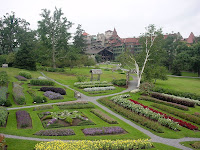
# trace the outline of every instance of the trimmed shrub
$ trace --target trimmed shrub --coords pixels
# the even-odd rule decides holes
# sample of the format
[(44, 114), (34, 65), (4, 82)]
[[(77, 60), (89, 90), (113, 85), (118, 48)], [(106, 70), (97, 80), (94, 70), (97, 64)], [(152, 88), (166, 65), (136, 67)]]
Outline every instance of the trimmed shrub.
[(25, 97), (23, 91), (23, 87), (22, 87), (17, 83), (14, 82), (13, 85), (13, 95), (16, 103), (20, 105), (26, 104), (25, 103)]
[(178, 104), (170, 102), (163, 101), (152, 97), (146, 96), (142, 96), (138, 99), (142, 100), (149, 101), (162, 104), (176, 108), (187, 111), (189, 110), (187, 106), (185, 106)]
[(177, 96), (184, 97), (197, 100), (200, 100), (200, 95), (194, 94), (196, 93), (182, 92), (169, 89), (165, 89), (160, 87), (155, 87), (151, 90), (155, 92), (168, 94)]
[(20, 110), (16, 112), (17, 123), (19, 128), (23, 128), (32, 127), (32, 121), (28, 112), (26, 111)]
[(58, 105), (59, 109), (81, 109), (94, 108), (94, 105), (93, 104), (83, 103), (77, 103), (73, 104), (68, 104), (62, 105)]
[(40, 110), (53, 109), (53, 106), (51, 105), (46, 105), (42, 106), (38, 106), (33, 109), (35, 111)]
[(81, 131), (86, 135), (100, 135), (115, 134), (120, 134), (125, 132), (125, 130), (120, 127), (102, 127), (98, 128), (86, 128)]
[(42, 136), (64, 136), (75, 135), (74, 131), (71, 129), (58, 129), (54, 130), (42, 130), (38, 132), (35, 133), (35, 135)]
[(113, 80), (112, 83), (113, 84), (119, 86), (125, 86), (126, 84), (126, 79), (121, 79), (117, 80)]
[(101, 99), (100, 98), (100, 102), (106, 106), (110, 107), (110, 108), (131, 120), (133, 120), (135, 122), (139, 123), (139, 124), (148, 128), (156, 132), (160, 133), (164, 133), (164, 132), (161, 125), (158, 123), (154, 121), (150, 120), (145, 117), (134, 113), (130, 110), (124, 108), (105, 98)]
[(81, 150), (119, 150), (128, 150), (145, 149), (149, 149), (153, 146), (149, 139), (146, 140), (140, 139), (138, 140), (99, 140), (92, 141), (90, 140), (72, 141), (65, 142), (63, 141), (42, 142), (41, 142), (35, 145), (35, 150), (40, 150), (55, 149), (55, 147), (60, 150), (68, 150), (72, 149)]
[(16, 78), (20, 81), (27, 81), (27, 78), (26, 78), (22, 76), (19, 75), (14, 77)]
[(200, 125), (200, 121), (199, 117), (197, 117), (193, 115), (187, 114), (176, 110), (162, 105), (156, 104), (152, 104), (152, 106), (167, 112), (174, 115), (184, 119), (190, 121), (199, 125)]
[(24, 77), (28, 79), (31, 79), (32, 77), (30, 72), (25, 71), (21, 71), (20, 70), (19, 75)]
[(0, 85), (6, 85), (8, 82), (8, 77), (7, 72), (3, 71), (1, 71), (0, 74)]
[(50, 91), (46, 91), (44, 94), (44, 96), (48, 97), (50, 100), (60, 99), (64, 99), (62, 95), (59, 93), (52, 92)]
[(32, 79), (30, 82), (31, 85), (46, 86), (53, 86), (55, 83), (53, 81), (49, 80), (44, 80), (36, 79)]
[(7, 118), (8, 116), (8, 112), (6, 108), (2, 107), (0, 107), (0, 126), (4, 126), (6, 123)]
[(190, 107), (195, 107), (195, 102), (182, 99), (169, 96), (170, 95), (161, 94), (163, 93), (152, 92), (151, 95), (152, 97), (160, 99), (166, 101), (175, 103), (183, 105)]
[(41, 86), (40, 91), (46, 92), (47, 91), (51, 91), (56, 93), (60, 93), (62, 95), (66, 95), (66, 91), (65, 90), (61, 88), (49, 87), (42, 87)]
[(8, 88), (6, 87), (0, 87), (0, 106), (5, 106), (5, 104), (7, 100), (7, 96)]
[(93, 109), (90, 111), (100, 118), (105, 121), (109, 123), (110, 124), (117, 124), (118, 122), (114, 119), (107, 115), (101, 111), (97, 109)]

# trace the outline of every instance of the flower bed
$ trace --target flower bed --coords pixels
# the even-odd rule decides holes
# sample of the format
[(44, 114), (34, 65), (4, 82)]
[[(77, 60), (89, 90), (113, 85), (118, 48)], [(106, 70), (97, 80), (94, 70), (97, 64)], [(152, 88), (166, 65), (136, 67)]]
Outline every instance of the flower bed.
[(100, 118), (105, 121), (109, 123), (110, 124), (117, 124), (118, 122), (114, 119), (110, 117), (101, 111), (97, 109), (93, 109), (90, 111)]
[(151, 95), (152, 97), (160, 99), (166, 101), (175, 103), (183, 105), (190, 107), (195, 107), (195, 102), (186, 100), (185, 99), (175, 98), (171, 96), (161, 93), (152, 92)]
[(32, 77), (30, 72), (22, 71), (21, 72), (20, 70), (19, 75), (25, 77), (27, 79), (31, 79)]
[(6, 87), (0, 87), (0, 106), (4, 106), (7, 100), (7, 96), (8, 88)]
[(183, 110), (187, 111), (190, 109), (186, 106), (182, 105), (170, 102), (163, 101), (152, 97), (146, 96), (142, 96), (138, 99), (143, 100), (149, 101), (162, 104), (173, 107)]
[(17, 83), (14, 82), (13, 85), (13, 95), (16, 103), (20, 105), (26, 104), (25, 103), (25, 97), (23, 91), (23, 87), (22, 87)]
[(115, 87), (111, 86), (109, 87), (98, 87), (88, 88), (84, 88), (85, 93), (86, 92), (97, 91), (102, 91), (111, 90), (115, 90)]
[[(133, 100), (129, 100), (132, 102), (143, 107), (143, 108), (148, 109), (153, 112), (161, 115), (166, 119), (170, 119), (174, 121), (175, 122), (176, 122), (181, 126), (185, 127), (191, 130), (198, 130), (198, 127), (186, 122), (175, 118), (163, 113), (153, 109), (138, 102)], [(156, 105), (160, 105), (158, 104), (153, 104)]]
[(0, 107), (0, 125), (1, 127), (6, 125), (6, 121), (8, 116), (8, 112), (6, 108), (2, 107)]
[(57, 150), (68, 150), (72, 149), (85, 150), (108, 150), (106, 149), (113, 150), (125, 150), (148, 149), (153, 147), (152, 143), (148, 139), (144, 140), (141, 139), (137, 140), (114, 140), (116, 141), (108, 140), (103, 140), (91, 141), (87, 140), (75, 141), (71, 141), (67, 142), (61, 141), (41, 142), (35, 145), (35, 150), (44, 150), (57, 148)]
[(36, 79), (32, 79), (30, 82), (31, 85), (44, 86), (53, 86), (55, 83), (53, 81), (49, 80), (44, 80)]
[(101, 99), (100, 98), (100, 102), (106, 106), (109, 107), (117, 112), (131, 120), (132, 120), (140, 124), (141, 125), (146, 127), (154, 131), (159, 133), (163, 133), (164, 132), (161, 125), (158, 123), (154, 121), (150, 120), (145, 117), (132, 112), (132, 111), (122, 107), (123, 106), (120, 106), (109, 100), (105, 98)]
[(76, 82), (75, 81), (74, 86), (85, 85), (96, 85), (103, 84), (107, 84), (107, 81), (99, 82), (101, 81), (90, 81), (88, 82)]
[(51, 105), (46, 105), (42, 106), (38, 106), (33, 109), (35, 111), (40, 110), (53, 109), (53, 106)]
[(47, 98), (43, 96), (37, 95), (36, 91), (32, 89), (28, 89), (27, 92), (31, 95), (33, 99), (33, 103), (43, 103), (47, 101)]
[(83, 103), (76, 103), (72, 104), (68, 104), (62, 105), (58, 105), (59, 109), (81, 109), (94, 108), (94, 105), (93, 104)]
[(26, 111), (25, 111), (20, 110), (16, 112), (16, 115), (18, 128), (27, 128), (32, 127), (32, 121), (28, 112)]
[(60, 93), (56, 93), (51, 91), (46, 91), (44, 94), (44, 96), (48, 97), (50, 100), (60, 99), (64, 99), (64, 98)]
[(42, 87), (41, 86), (40, 91), (47, 92), (45, 91), (50, 91), (61, 94), (62, 95), (66, 95), (66, 91), (65, 90), (61, 88), (49, 87)]
[(86, 135), (92, 135), (90, 136), (100, 135), (115, 134), (121, 134), (126, 132), (125, 130), (120, 127), (101, 127), (99, 128), (87, 128), (82, 130), (82, 132)]
[(28, 81), (26, 80), (28, 79), (23, 76), (17, 75), (19, 76), (16, 76), (14, 77), (20, 81)]
[(173, 110), (175, 109), (168, 108), (168, 107), (157, 104), (152, 104), (152, 106), (167, 112), (174, 115), (184, 119), (190, 121), (199, 125), (200, 125), (200, 118), (193, 115), (187, 114), (179, 111)]
[(8, 82), (8, 75), (6, 71), (1, 71), (0, 74), (0, 85), (6, 85)]
[(66, 136), (75, 135), (75, 132), (71, 129), (57, 129), (55, 130), (42, 130), (35, 133), (35, 135), (42, 136)]

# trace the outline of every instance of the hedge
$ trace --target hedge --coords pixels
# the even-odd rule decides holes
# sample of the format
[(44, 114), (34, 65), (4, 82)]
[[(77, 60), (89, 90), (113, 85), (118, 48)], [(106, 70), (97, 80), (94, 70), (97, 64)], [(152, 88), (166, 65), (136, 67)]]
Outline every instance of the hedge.
[(32, 77), (30, 72), (25, 71), (21, 71), (20, 70), (19, 75), (25, 77), (27, 79), (31, 79)]
[(53, 81), (49, 80), (44, 80), (36, 79), (32, 79), (30, 82), (31, 85), (46, 86), (53, 86), (55, 83)]

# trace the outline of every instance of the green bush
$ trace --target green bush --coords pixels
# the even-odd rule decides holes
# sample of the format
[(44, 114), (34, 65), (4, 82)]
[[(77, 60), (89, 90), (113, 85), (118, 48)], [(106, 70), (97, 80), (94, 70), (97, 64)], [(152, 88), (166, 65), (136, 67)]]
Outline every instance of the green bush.
[(55, 83), (53, 81), (49, 80), (44, 80), (36, 79), (32, 79), (30, 82), (31, 85), (46, 86), (53, 86)]
[(88, 78), (84, 75), (77, 75), (76, 77), (78, 82), (83, 82)]
[(113, 80), (112, 83), (113, 84), (119, 86), (125, 86), (126, 84), (126, 79), (121, 79), (117, 80)]
[(193, 142), (195, 143), (191, 144), (192, 147), (196, 149), (199, 149), (200, 147), (200, 142)]
[(73, 119), (70, 117), (66, 117), (65, 121), (71, 125), (72, 125)]
[(0, 107), (0, 126), (4, 126), (6, 124), (6, 120), (8, 115), (8, 112), (6, 108), (2, 107)]
[(43, 103), (47, 101), (47, 98), (43, 96), (37, 96), (33, 97), (33, 102), (38, 103)]
[(0, 74), (0, 85), (6, 85), (8, 82), (8, 77), (7, 72), (3, 71), (1, 71)]
[(140, 91), (143, 93), (141, 94), (145, 94), (149, 95), (152, 88), (153, 88), (153, 84), (148, 82), (145, 82), (140, 85)]
[(45, 67), (46, 71), (51, 72), (64, 72), (65, 71), (64, 68), (46, 68)]
[(80, 126), (91, 125), (95, 125), (95, 123), (93, 123), (93, 122), (89, 120), (84, 120), (86, 121), (82, 121), (77, 125)]
[(20, 70), (19, 75), (24, 77), (28, 79), (31, 79), (32, 77), (30, 72), (25, 71), (21, 71)]
[(5, 105), (7, 99), (7, 95), (8, 89), (7, 87), (0, 87), (0, 106)]

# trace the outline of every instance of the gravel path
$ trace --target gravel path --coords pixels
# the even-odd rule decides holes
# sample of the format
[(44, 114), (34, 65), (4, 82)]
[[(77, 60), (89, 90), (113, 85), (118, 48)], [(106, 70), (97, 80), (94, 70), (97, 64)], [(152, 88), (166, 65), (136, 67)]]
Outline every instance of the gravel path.
[[(167, 145), (171, 146), (184, 150), (193, 150), (180, 144), (180, 142), (189, 141), (200, 141), (200, 138), (193, 138), (187, 137), (179, 139), (174, 139), (164, 138), (160, 137), (141, 127), (135, 124), (131, 121), (112, 111), (106, 107), (97, 102), (97, 98), (98, 99), (105, 97), (112, 96), (128, 92), (131, 90), (136, 89), (137, 81), (135, 80), (133, 80), (129, 82), (129, 85), (127, 89), (119, 93), (111, 94), (109, 95), (92, 97), (81, 94), (81, 98), (77, 99), (80, 100), (86, 100), (91, 102), (100, 107), (109, 113), (115, 116), (121, 120), (125, 122), (131, 126), (137, 129), (147, 135), (152, 139), (152, 142), (162, 143)], [(12, 135), (2, 134), (7, 138), (11, 138), (28, 140), (43, 141), (52, 141), (57, 139), (45, 139), (39, 138), (25, 137)], [(50, 104), (45, 104), (30, 106), (19, 107), (13, 108), (8, 108), (8, 110), (20, 109), (25, 108), (29, 108), (43, 105), (47, 105), (58, 104), (56, 103), (48, 103)], [(65, 85), (54, 80), (50, 78), (49, 79), (61, 85), (74, 91), (76, 91), (75, 90), (66, 85)], [(46, 77), (42, 72), (41, 73), (42, 75)], [(61, 103), (63, 102), (58, 102)]]

